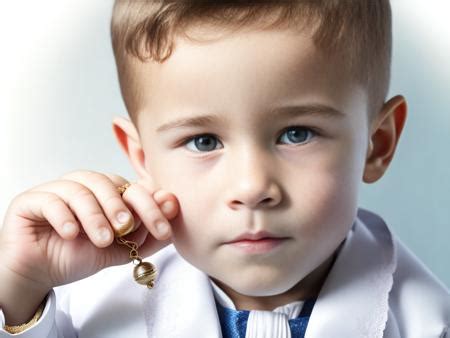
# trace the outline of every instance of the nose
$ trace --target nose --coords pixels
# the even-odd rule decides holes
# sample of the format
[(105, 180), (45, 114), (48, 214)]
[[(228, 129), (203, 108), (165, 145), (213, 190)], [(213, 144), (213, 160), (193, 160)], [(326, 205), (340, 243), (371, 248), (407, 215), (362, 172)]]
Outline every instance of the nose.
[(230, 179), (228, 187), (227, 203), (230, 208), (236, 210), (244, 207), (252, 209), (265, 208), (273, 207), (279, 204), (282, 199), (282, 193), (280, 185), (277, 181), (275, 161), (262, 151), (258, 152), (254, 151), (247, 151), (242, 153), (239, 157), (235, 158), (231, 161), (230, 175)]

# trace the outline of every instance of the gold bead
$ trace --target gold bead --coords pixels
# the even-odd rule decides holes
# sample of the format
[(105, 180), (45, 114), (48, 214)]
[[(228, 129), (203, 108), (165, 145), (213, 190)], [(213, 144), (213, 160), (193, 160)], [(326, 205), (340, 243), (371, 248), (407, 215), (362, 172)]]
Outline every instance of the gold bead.
[(132, 218), (130, 218), (130, 219), (127, 223), (122, 225), (119, 229), (112, 229), (114, 230), (114, 234), (116, 238), (118, 237), (122, 237), (132, 232), (133, 229), (134, 231), (134, 222)]
[(142, 262), (140, 263), (134, 267), (134, 278), (136, 282), (143, 285), (147, 285), (148, 288), (153, 288), (157, 273), (156, 269), (154, 265), (148, 262)]

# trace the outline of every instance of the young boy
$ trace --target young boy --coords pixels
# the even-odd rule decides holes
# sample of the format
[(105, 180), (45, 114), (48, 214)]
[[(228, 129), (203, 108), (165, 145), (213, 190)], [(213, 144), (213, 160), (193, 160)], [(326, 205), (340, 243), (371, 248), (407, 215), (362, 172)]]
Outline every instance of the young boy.
[[(257, 2), (249, 1), (205, 2), (120, 0), (115, 3), (112, 21), (112, 38), (123, 98), (131, 119), (116, 118), (113, 123), (117, 138), (139, 176), (121, 195), (117, 189), (127, 181), (116, 175), (79, 170), (21, 193), (10, 204), (0, 233), (1, 337), (9, 337), (14, 332), (24, 337), (445, 337), (450, 319), (450, 298), (448, 290), (395, 238), (379, 215), (357, 208), (359, 182), (373, 183), (382, 177), (392, 159), (406, 118), (406, 102), (400, 95), (386, 100), (390, 74), (391, 36), (390, 6), (387, 0)], [(126, 233), (133, 225), (133, 232), (124, 237), (137, 243), (139, 254), (156, 265), (159, 275), (151, 291), (131, 280), (132, 265), (112, 266), (127, 263), (128, 250), (114, 241), (113, 232)]]

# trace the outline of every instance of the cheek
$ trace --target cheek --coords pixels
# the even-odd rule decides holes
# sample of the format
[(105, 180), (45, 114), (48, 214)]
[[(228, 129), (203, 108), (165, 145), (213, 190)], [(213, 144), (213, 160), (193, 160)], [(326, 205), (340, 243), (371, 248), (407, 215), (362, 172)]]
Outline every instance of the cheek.
[[(205, 227), (209, 224), (215, 224), (212, 218), (213, 214), (204, 211), (214, 209), (213, 203), (217, 200), (213, 196), (214, 192), (210, 189), (203, 189), (199, 184), (200, 181), (205, 186), (212, 186), (208, 183), (208, 179), (202, 171), (189, 166), (179, 164), (180, 161), (171, 161), (169, 157), (164, 161), (160, 161), (158, 166), (152, 166), (152, 174), (155, 184), (161, 189), (171, 192), (176, 196), (180, 206), (179, 215), (170, 221), (173, 231), (173, 242), (182, 256), (188, 258), (196, 255), (197, 251), (205, 250), (204, 246), (211, 241), (208, 238), (208, 231), (205, 231)], [(175, 162), (179, 162), (177, 166)]]
[(309, 239), (322, 241), (327, 239), (334, 241), (345, 235), (352, 224), (356, 215), (358, 194), (364, 161), (361, 157), (361, 151), (358, 146), (353, 147), (348, 143), (342, 143), (332, 149), (325, 155), (317, 159), (308, 167), (304, 169), (302, 175), (297, 175), (297, 180), (289, 187), (293, 202), (298, 205), (293, 209), (302, 211), (299, 223), (307, 225), (300, 231), (306, 231)]

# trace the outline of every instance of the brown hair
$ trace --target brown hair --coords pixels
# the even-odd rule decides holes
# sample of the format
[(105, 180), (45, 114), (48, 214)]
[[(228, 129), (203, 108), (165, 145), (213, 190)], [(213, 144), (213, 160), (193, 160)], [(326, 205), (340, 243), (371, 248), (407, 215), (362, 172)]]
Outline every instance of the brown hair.
[(389, 0), (227, 0), (115, 0), (111, 24), (111, 36), (122, 95), (127, 109), (133, 122), (137, 122), (136, 112), (139, 92), (133, 80), (132, 63), (151, 60), (162, 63), (170, 56), (174, 48), (174, 38), (181, 35), (190, 39), (186, 32), (188, 28), (197, 24), (209, 24), (235, 31), (247, 28), (269, 29), (280, 28), (296, 28), (303, 29), (314, 26), (313, 39), (319, 50), (339, 56), (354, 76), (367, 90), (369, 97), (369, 113), (372, 117), (381, 109), (387, 94), (390, 78), (391, 48), (391, 12)]

